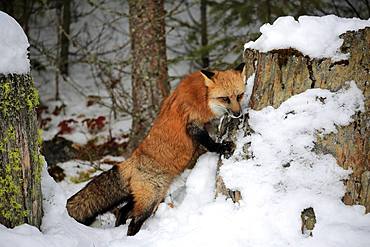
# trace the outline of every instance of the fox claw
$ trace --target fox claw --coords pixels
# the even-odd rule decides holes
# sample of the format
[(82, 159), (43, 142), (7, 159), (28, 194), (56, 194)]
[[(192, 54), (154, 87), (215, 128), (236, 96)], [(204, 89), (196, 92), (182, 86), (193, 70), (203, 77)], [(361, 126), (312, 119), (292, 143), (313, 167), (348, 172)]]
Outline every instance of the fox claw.
[(235, 150), (235, 146), (236, 147), (234, 143), (230, 141), (225, 141), (220, 144), (220, 151), (219, 153), (223, 155), (227, 158), (228, 158), (232, 155)]

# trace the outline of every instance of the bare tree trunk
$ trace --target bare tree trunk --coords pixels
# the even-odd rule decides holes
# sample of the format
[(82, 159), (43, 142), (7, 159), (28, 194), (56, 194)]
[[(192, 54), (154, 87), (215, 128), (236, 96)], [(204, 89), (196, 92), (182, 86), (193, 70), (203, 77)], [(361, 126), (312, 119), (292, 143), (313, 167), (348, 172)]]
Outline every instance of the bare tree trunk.
[(152, 0), (148, 1), (140, 0), (129, 0), (129, 16), (132, 56), (132, 85), (133, 107), (132, 115), (133, 119), (130, 137), (129, 150), (133, 150), (145, 136), (150, 128), (152, 123), (158, 112), (162, 99), (169, 94), (169, 88), (167, 70), (165, 27), (165, 13), (163, 0)]
[(58, 28), (58, 51), (59, 51), (57, 59), (57, 64), (58, 70), (55, 75), (55, 100), (60, 100), (60, 83), (61, 77), (64, 78), (69, 75), (69, 44), (70, 42), (69, 37), (70, 33), (71, 15), (71, 0), (58, 0), (57, 5)]
[(201, 0), (200, 4), (201, 16), (201, 35), (202, 55), (202, 67), (204, 68), (208, 68), (210, 64), (209, 58), (208, 47), (207, 49), (208, 44), (208, 40), (207, 23), (207, 0)]
[(62, 0), (61, 11), (60, 40), (61, 49), (60, 50), (60, 62), (59, 66), (60, 72), (63, 76), (68, 76), (69, 72), (68, 68), (69, 62), (69, 57), (68, 59), (69, 51), (69, 37), (70, 33), (71, 13), (71, 0)]
[(271, 23), (271, 4), (270, 0), (266, 0), (266, 9), (267, 13), (265, 14), (267, 14), (267, 18), (266, 19), (267, 23)]
[[(346, 169), (350, 168), (353, 172), (346, 183), (347, 191), (343, 198), (343, 202), (349, 205), (360, 204), (366, 207), (366, 212), (370, 212), (370, 158), (369, 147), (370, 133), (369, 129), (370, 115), (369, 111), (370, 103), (370, 93), (369, 86), (370, 76), (369, 72), (370, 60), (370, 27), (354, 32), (347, 32), (341, 36), (344, 40), (341, 51), (350, 55), (348, 60), (333, 62), (329, 59), (312, 59), (293, 49), (276, 50), (265, 53), (260, 53), (254, 50), (246, 50), (244, 56), (246, 64), (246, 74), (247, 78), (255, 72), (255, 78), (253, 91), (249, 105), (251, 109), (258, 110), (270, 105), (276, 108), (283, 102), (293, 95), (301, 93), (310, 88), (322, 88), (335, 91), (341, 88), (347, 81), (354, 80), (365, 97), (365, 112), (361, 112), (354, 116), (354, 120), (350, 125), (338, 128), (338, 132), (318, 137), (315, 149), (316, 152), (329, 153), (335, 157), (339, 165)], [(244, 131), (248, 129), (244, 123)]]
[(38, 104), (39, 100), (37, 91), (33, 85), (33, 81), (30, 75), (6, 75), (0, 74), (0, 177), (0, 223), (8, 227), (13, 227), (25, 223), (40, 227), (41, 223), (42, 211), (41, 175), (43, 160), (39, 153), (39, 145), (41, 139), (37, 130), (37, 122), (35, 108)]

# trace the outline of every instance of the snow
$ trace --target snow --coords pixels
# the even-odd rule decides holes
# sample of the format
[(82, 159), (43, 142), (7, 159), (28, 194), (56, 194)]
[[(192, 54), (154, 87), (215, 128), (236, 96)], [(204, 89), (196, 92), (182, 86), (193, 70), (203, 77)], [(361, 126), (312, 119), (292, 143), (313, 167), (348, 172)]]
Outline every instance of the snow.
[(4, 12), (0, 11), (0, 74), (11, 74), (9, 73), (24, 74), (29, 73), (30, 69), (30, 62), (28, 58), (28, 52), (27, 50), (29, 46), (28, 40), (23, 30), (16, 20)]
[[(314, 152), (314, 144), (317, 135), (325, 135), (336, 131), (336, 127), (347, 125), (353, 121), (352, 116), (358, 111), (364, 111), (364, 97), (353, 81), (347, 83), (345, 87), (336, 92), (320, 89), (310, 89), (285, 101), (279, 108), (266, 107), (260, 111), (250, 110), (250, 125), (254, 131), (252, 135), (245, 137), (240, 133), (235, 156), (225, 161), (220, 171), (227, 186), (241, 191), (243, 200), (236, 204), (222, 197), (214, 198), (216, 168), (218, 155), (209, 153), (202, 155), (193, 170), (187, 170), (171, 185), (169, 197), (159, 207), (156, 215), (147, 220), (139, 233), (132, 237), (126, 237), (127, 225), (112, 228), (113, 216), (109, 214), (104, 215), (99, 218), (103, 223), (94, 228), (81, 225), (68, 216), (65, 207), (66, 199), (85, 184), (73, 184), (68, 180), (56, 184), (44, 169), (42, 177), (42, 186), (44, 198), (44, 214), (42, 232), (26, 224), (10, 229), (0, 225), (0, 242), (2, 247), (28, 246), (32, 247), (61, 246), (65, 247), (90, 246), (100, 247), (111, 246), (254, 246), (274, 247), (283, 246), (348, 247), (366, 247), (370, 240), (370, 214), (365, 215), (364, 206), (346, 206), (340, 201), (345, 189), (342, 181), (352, 172), (338, 166), (333, 156)], [(300, 211), (308, 207), (314, 207), (317, 220), (312, 237), (301, 235)], [(72, 163), (61, 165), (66, 171), (67, 176), (75, 176), (80, 170), (92, 168), (87, 164), (71, 161)], [(242, 158), (243, 145), (250, 142), (249, 151), (253, 158), (246, 160)]]
[(276, 49), (282, 49), (293, 48), (312, 58), (330, 58), (334, 61), (343, 60), (348, 58), (348, 54), (341, 53), (339, 49), (343, 43), (343, 39), (339, 38), (340, 35), (348, 31), (353, 31), (370, 26), (370, 19), (366, 20), (362, 20), (357, 18), (343, 18), (332, 15), (322, 16), (323, 17), (311, 16), (302, 16), (295, 20), (292, 16), (279, 17), (272, 25), (268, 23), (263, 25), (260, 29), (261, 35), (256, 41), (250, 41), (245, 44), (244, 48), (256, 49), (262, 52), (267, 52)]
[(255, 73), (252, 74), (252, 75), (248, 77), (246, 81), (246, 85), (245, 96), (243, 97), (242, 104), (243, 113), (247, 113), (248, 109), (248, 105), (252, 94), (254, 83), (255, 77)]

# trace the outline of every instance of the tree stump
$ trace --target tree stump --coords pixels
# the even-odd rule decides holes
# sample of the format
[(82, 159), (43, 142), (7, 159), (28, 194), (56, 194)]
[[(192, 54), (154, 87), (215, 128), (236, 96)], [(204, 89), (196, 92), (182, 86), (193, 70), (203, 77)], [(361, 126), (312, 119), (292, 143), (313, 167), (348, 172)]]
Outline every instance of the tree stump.
[(7, 74), (9, 75), (0, 74), (0, 177), (0, 223), (8, 227), (13, 227), (25, 223), (40, 227), (41, 223), (42, 213), (41, 174), (43, 163), (43, 159), (39, 153), (39, 146), (41, 142), (40, 133), (38, 133), (36, 113), (35, 108), (39, 102), (38, 93), (29, 74)]
[[(347, 191), (343, 198), (343, 202), (348, 205), (359, 204), (366, 207), (366, 213), (370, 212), (370, 160), (369, 147), (370, 133), (369, 129), (370, 115), (369, 111), (370, 103), (370, 92), (369, 88), (370, 78), (370, 27), (356, 31), (351, 31), (341, 35), (344, 42), (340, 49), (342, 53), (350, 53), (348, 60), (334, 62), (329, 59), (313, 59), (293, 49), (287, 49), (275, 50), (264, 53), (249, 49), (245, 50), (244, 57), (246, 64), (246, 74), (247, 78), (255, 73), (254, 87), (249, 104), (250, 109), (259, 110), (270, 105), (276, 108), (283, 102), (293, 95), (301, 93), (311, 88), (321, 88), (335, 91), (339, 89), (348, 81), (354, 80), (365, 97), (365, 112), (358, 113), (350, 125), (338, 128), (338, 132), (319, 137), (315, 147), (315, 152), (330, 153), (336, 158), (338, 165), (346, 169), (352, 169), (353, 172), (346, 183)], [(242, 128), (247, 131), (246, 123)]]

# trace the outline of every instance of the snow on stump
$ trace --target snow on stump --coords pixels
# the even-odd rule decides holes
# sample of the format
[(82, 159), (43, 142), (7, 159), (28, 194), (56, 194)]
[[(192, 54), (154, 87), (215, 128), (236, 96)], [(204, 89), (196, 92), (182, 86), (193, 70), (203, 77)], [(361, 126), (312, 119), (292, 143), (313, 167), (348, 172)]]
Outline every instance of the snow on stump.
[[(292, 96), (313, 88), (328, 89), (335, 92), (348, 86), (348, 81), (354, 81), (364, 96), (365, 100), (364, 105), (365, 109), (356, 113), (351, 124), (343, 127), (338, 127), (336, 132), (326, 135), (318, 135), (312, 151), (322, 154), (332, 154), (339, 166), (352, 171), (345, 183), (346, 191), (341, 201), (348, 205), (360, 204), (366, 208), (366, 213), (370, 212), (370, 156), (369, 147), (370, 133), (369, 128), (370, 116), (369, 112), (370, 102), (370, 92), (369, 88), (370, 78), (369, 68), (370, 64), (370, 20), (365, 20), (341, 18), (335, 16), (313, 17), (304, 16), (296, 20), (292, 17), (280, 17), (272, 24), (265, 24), (260, 28), (262, 35), (255, 41), (248, 42), (245, 46), (244, 59), (246, 66), (246, 78), (253, 78), (253, 89), (249, 103), (249, 108), (258, 111), (268, 106), (278, 107), (285, 101)], [(229, 131), (225, 139), (235, 140), (241, 131), (247, 136), (251, 130), (248, 125), (248, 121), (240, 121), (234, 124), (239, 125), (239, 131)], [(224, 184), (218, 171), (217, 183), (224, 186), (217, 186), (217, 192), (232, 198), (230, 191)], [(303, 213), (311, 213), (302, 207), (302, 232), (311, 231), (304, 225), (306, 217)], [(243, 148), (245, 160), (253, 159), (253, 154), (248, 154), (248, 147)], [(318, 98), (317, 100), (325, 104), (326, 98)], [(289, 169), (289, 162), (281, 166), (285, 169)], [(220, 158), (220, 167), (225, 160)], [(311, 223), (317, 220), (310, 220)]]
[(11, 17), (5, 13), (0, 11), (0, 101), (0, 223), (8, 227), (13, 227), (25, 223), (40, 227), (41, 223), (42, 211), (41, 175), (43, 160), (39, 152), (39, 147), (41, 140), (38, 131), (36, 113), (35, 109), (39, 102), (39, 97), (30, 74), (30, 66), (27, 50), (29, 46), (27, 37), (17, 22)]

